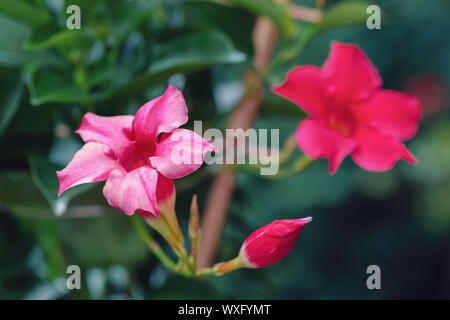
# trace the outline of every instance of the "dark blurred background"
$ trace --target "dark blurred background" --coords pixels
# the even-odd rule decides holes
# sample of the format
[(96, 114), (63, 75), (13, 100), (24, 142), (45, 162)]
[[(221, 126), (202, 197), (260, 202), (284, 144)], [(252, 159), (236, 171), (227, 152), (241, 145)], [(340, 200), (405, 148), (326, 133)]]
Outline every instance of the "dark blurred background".
[[(447, 0), (317, 1), (325, 5), (323, 21), (316, 24), (292, 19), (283, 7), (268, 0), (232, 0), (225, 3), (211, 1), (81, 0), (0, 0), (0, 299), (214, 299), (413, 299), (450, 298), (450, 125), (448, 92), (450, 73), (449, 55), (450, 4)], [(321, 65), (328, 54), (331, 40), (356, 43), (365, 51), (380, 71), (386, 88), (404, 91), (417, 95), (422, 102), (423, 114), (418, 135), (406, 144), (421, 162), (416, 167), (400, 161), (391, 172), (368, 173), (347, 159), (334, 176), (328, 176), (326, 160), (320, 160), (305, 172), (281, 181), (270, 181), (248, 173), (238, 173), (238, 182), (218, 254), (218, 261), (234, 257), (243, 241), (253, 230), (278, 218), (314, 217), (314, 221), (304, 229), (293, 252), (275, 265), (262, 270), (242, 270), (222, 277), (198, 281), (169, 274), (136, 235), (128, 216), (108, 206), (102, 195), (102, 184), (80, 186), (56, 198), (58, 182), (54, 171), (64, 167), (83, 143), (74, 133), (84, 113), (90, 111), (103, 115), (133, 114), (141, 105), (163, 93), (169, 83), (183, 90), (189, 109), (190, 127), (194, 120), (202, 120), (205, 127), (223, 128), (231, 112), (243, 95), (242, 74), (253, 62), (252, 28), (257, 15), (269, 15), (281, 34), (274, 56), (293, 51), (268, 73), (264, 85), (278, 84), (291, 67), (301, 64)], [(280, 128), (280, 144), (292, 134), (304, 115), (297, 107), (266, 90), (260, 113), (255, 123), (255, 128)], [(207, 167), (197, 173), (177, 181), (177, 213), (186, 232), (191, 195), (198, 192), (201, 210), (212, 180)], [(365, 7), (377, 3), (382, 9), (382, 30), (367, 30)], [(82, 272), (82, 289), (70, 291), (66, 288), (66, 267), (72, 264), (80, 265)], [(81, 30), (68, 30), (66, 9), (72, 3), (81, 7)], [(373, 263), (381, 268), (381, 290), (368, 290), (366, 268)], [(296, 0), (296, 4), (316, 8), (316, 1)], [(304, 30), (314, 30), (311, 40)]]

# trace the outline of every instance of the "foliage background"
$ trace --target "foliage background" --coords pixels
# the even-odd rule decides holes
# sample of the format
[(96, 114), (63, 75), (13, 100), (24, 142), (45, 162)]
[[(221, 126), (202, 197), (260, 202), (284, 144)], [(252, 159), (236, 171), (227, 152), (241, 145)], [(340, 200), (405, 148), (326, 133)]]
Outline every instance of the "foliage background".
[[(448, 39), (450, 5), (448, 1), (396, 0), (371, 1), (382, 7), (382, 30), (368, 30), (365, 25), (367, 1), (327, 1), (325, 22), (317, 26), (291, 19), (283, 7), (266, 0), (232, 0), (233, 7), (205, 1), (0, 0), (0, 298), (5, 299), (193, 299), (200, 298), (265, 299), (349, 299), (450, 298), (450, 129), (448, 97), (450, 43)], [(280, 82), (288, 69), (297, 64), (322, 64), (328, 54), (330, 41), (354, 42), (362, 47), (380, 70), (386, 88), (411, 92), (419, 95), (424, 107), (420, 133), (407, 145), (421, 161), (417, 168), (400, 162), (387, 173), (367, 173), (347, 159), (334, 177), (328, 176), (326, 161), (320, 160), (304, 173), (282, 181), (269, 181), (247, 173), (239, 173), (237, 187), (224, 233), (218, 259), (232, 258), (247, 235), (258, 227), (278, 218), (314, 217), (314, 221), (305, 228), (294, 251), (274, 266), (260, 270), (242, 270), (223, 277), (199, 281), (181, 278), (167, 273), (136, 236), (128, 217), (107, 205), (101, 193), (101, 185), (78, 187), (56, 199), (57, 182), (55, 170), (64, 166), (81, 146), (81, 139), (73, 134), (85, 112), (92, 111), (103, 115), (132, 114), (145, 102), (161, 94), (169, 83), (183, 90), (189, 108), (190, 122), (202, 119), (207, 126), (223, 128), (230, 112), (242, 96), (241, 78), (245, 69), (251, 65), (253, 53), (251, 34), (255, 16), (270, 15), (279, 30), (280, 36), (275, 56), (287, 51), (280, 65), (271, 69), (266, 79), (266, 87)], [(254, 127), (280, 128), (281, 142), (291, 134), (304, 114), (293, 105), (266, 90), (260, 114)], [(190, 198), (194, 192), (198, 193), (202, 209), (211, 178), (201, 173), (177, 181), (177, 211), (185, 231)], [(82, 290), (66, 291), (65, 286), (65, 268), (75, 263), (82, 268)], [(82, 30), (67, 30), (65, 8), (70, 4), (79, 4), (82, 12)], [(382, 272), (382, 290), (371, 291), (366, 288), (366, 267), (372, 264), (380, 265)], [(297, 0), (297, 4), (315, 7), (315, 0)]]

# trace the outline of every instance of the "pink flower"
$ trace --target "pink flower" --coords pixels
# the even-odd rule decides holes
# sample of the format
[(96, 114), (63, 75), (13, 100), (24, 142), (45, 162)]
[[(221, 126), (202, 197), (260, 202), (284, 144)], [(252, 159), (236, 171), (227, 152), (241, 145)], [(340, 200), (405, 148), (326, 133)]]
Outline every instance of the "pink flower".
[(141, 107), (135, 116), (122, 116), (104, 117), (89, 113), (85, 114), (77, 131), (86, 144), (77, 152), (71, 162), (61, 171), (57, 172), (60, 185), (58, 195), (70, 188), (80, 184), (107, 180), (102, 192), (110, 205), (119, 209), (131, 216), (137, 209), (143, 215), (158, 216), (162, 206), (169, 202), (174, 202), (174, 196), (175, 192), (173, 180), (183, 177), (195, 171), (201, 166), (205, 153), (211, 151), (217, 151), (214, 146), (192, 131), (178, 128), (188, 121), (188, 111), (182, 93), (170, 85), (164, 95), (150, 101)]
[(303, 227), (313, 219), (310, 217), (300, 219), (294, 219), (276, 220), (252, 233), (245, 241), (242, 246), (239, 253), (239, 260), (242, 266), (250, 268), (259, 268), (266, 267), (273, 264), (281, 259), (293, 250), (295, 244)]
[(381, 89), (382, 80), (376, 68), (357, 45), (333, 42), (330, 54), (322, 68), (310, 65), (301, 66), (292, 70), (283, 84), (272, 89), (278, 94), (298, 104), (310, 116), (301, 122), (296, 132), (297, 139), (300, 149), (312, 158), (326, 157), (329, 161), (329, 170), (332, 175), (347, 155), (351, 154), (355, 163), (368, 171), (383, 171), (391, 169), (399, 158), (414, 164), (418, 162), (401, 141), (411, 139), (417, 133), (421, 110), (420, 103), (414, 96), (390, 90)]

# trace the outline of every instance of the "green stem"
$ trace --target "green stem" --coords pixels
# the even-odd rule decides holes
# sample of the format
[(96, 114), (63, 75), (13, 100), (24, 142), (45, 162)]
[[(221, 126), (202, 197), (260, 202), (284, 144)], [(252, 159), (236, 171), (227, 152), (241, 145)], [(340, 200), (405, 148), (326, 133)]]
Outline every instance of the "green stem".
[(289, 167), (279, 170), (277, 174), (269, 176), (262, 176), (268, 179), (271, 179), (276, 180), (288, 178), (298, 173), (303, 171), (311, 165), (314, 161), (315, 160), (305, 155), (304, 155), (300, 158)]
[(174, 271), (176, 265), (166, 254), (161, 248), (159, 244), (154, 240), (150, 233), (146, 230), (144, 225), (140, 219), (139, 215), (136, 214), (131, 217), (134, 226), (139, 236), (144, 243), (146, 243), (149, 248), (152, 252), (161, 262), (168, 270)]

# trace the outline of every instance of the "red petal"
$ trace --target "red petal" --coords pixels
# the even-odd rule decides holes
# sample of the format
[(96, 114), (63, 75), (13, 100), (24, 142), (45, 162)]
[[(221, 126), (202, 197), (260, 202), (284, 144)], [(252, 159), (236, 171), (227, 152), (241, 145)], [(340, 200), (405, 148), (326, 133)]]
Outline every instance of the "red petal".
[(393, 167), (397, 160), (402, 159), (413, 164), (417, 164), (417, 161), (413, 155), (409, 152), (402, 142), (395, 139), (387, 137), (375, 130), (367, 128), (368, 129), (361, 129), (355, 137), (357, 144), (357, 146), (352, 154), (353, 161), (363, 168), (369, 171), (384, 171), (389, 170)]
[(282, 85), (272, 88), (274, 92), (290, 100), (298, 105), (306, 112), (310, 115), (316, 116), (323, 115), (325, 112), (327, 104), (327, 100), (322, 72), (320, 68), (315, 66), (308, 65), (304, 66), (301, 66), (294, 69), (288, 73), (286, 81)]
[(359, 119), (378, 130), (385, 135), (402, 140), (406, 140), (411, 138), (417, 133), (421, 112), (421, 108), (420, 103), (416, 97), (403, 93), (390, 90), (380, 90), (373, 95), (368, 101), (360, 105), (355, 105), (354, 110), (358, 115)]
[(139, 109), (135, 117), (133, 124), (133, 131), (135, 139), (140, 142), (148, 143), (149, 141), (156, 142), (158, 141), (158, 135), (163, 132), (170, 133), (188, 121), (188, 111), (182, 92), (171, 86), (169, 86), (164, 95), (150, 101)]
[(113, 150), (118, 157), (130, 142), (131, 127), (134, 116), (121, 116), (105, 117), (96, 115), (92, 113), (86, 113), (83, 118), (81, 123), (77, 131), (85, 142), (97, 142), (106, 145)]
[(107, 179), (111, 171), (121, 167), (114, 159), (111, 149), (107, 146), (99, 143), (89, 142), (84, 145), (74, 156), (70, 163), (62, 170), (57, 172), (59, 183), (59, 187), (58, 196), (67, 189), (80, 184), (102, 181)]
[(140, 209), (151, 213), (157, 216), (159, 215), (156, 198), (156, 191), (158, 175), (157, 171), (149, 166), (143, 166), (129, 172), (122, 169), (112, 171), (104, 187), (103, 192), (105, 197), (110, 205), (119, 209), (128, 215), (132, 215), (136, 210)]
[(312, 118), (308, 118), (301, 122), (296, 133), (299, 146), (302, 151), (311, 157), (315, 159), (322, 157), (328, 158), (329, 162), (329, 170), (330, 174), (335, 173), (341, 163), (346, 156), (351, 153), (354, 148), (355, 144), (352, 140), (342, 135), (336, 131), (328, 127), (320, 121)]
[(325, 75), (330, 82), (336, 101), (339, 106), (347, 106), (352, 102), (364, 99), (370, 96), (376, 89), (380, 88), (382, 84), (382, 80), (377, 70), (367, 56), (357, 45), (351, 44), (345, 44), (337, 42), (333, 42), (331, 46), (331, 51), (322, 69)]
[(218, 151), (213, 145), (191, 130), (182, 129), (178, 129), (169, 134), (165, 134), (161, 137), (161, 141), (157, 144), (155, 156), (151, 157), (150, 161), (153, 167), (157, 169), (161, 173), (167, 177), (173, 179), (177, 179), (185, 176), (195, 171), (203, 164), (204, 156), (207, 152)]

